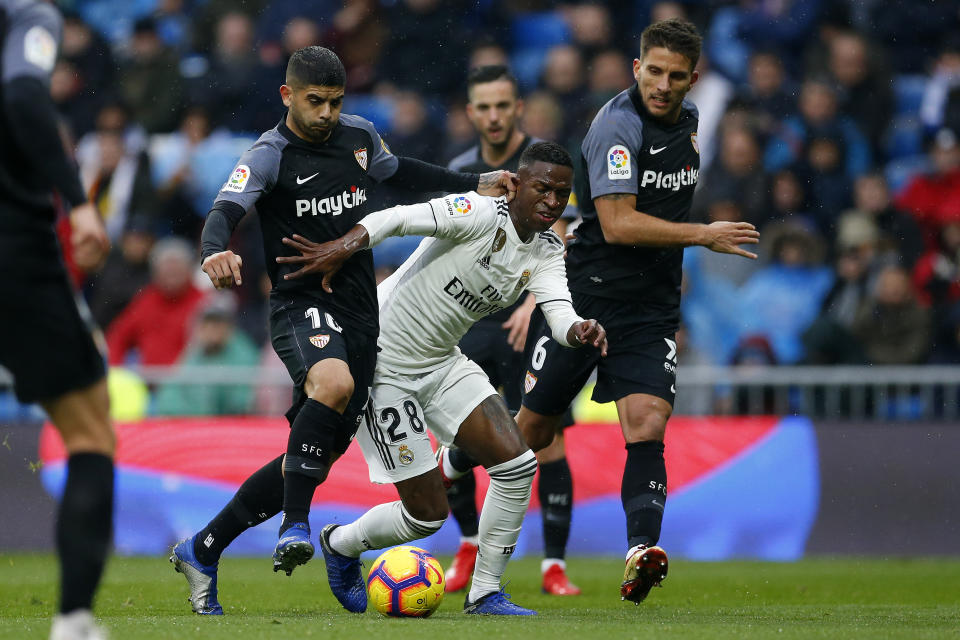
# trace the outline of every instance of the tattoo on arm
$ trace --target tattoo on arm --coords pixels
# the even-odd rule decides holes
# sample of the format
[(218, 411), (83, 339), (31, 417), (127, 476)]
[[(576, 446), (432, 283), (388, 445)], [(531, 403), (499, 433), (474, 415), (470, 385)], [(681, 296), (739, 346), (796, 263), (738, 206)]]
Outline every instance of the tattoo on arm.
[(494, 187), (498, 184), (500, 175), (497, 171), (480, 174), (478, 185), (478, 190), (487, 189)]

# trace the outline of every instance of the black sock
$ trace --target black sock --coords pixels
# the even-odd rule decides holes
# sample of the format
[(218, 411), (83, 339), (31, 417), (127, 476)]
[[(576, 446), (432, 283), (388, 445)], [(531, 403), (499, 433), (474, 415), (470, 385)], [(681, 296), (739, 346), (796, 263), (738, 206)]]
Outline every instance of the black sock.
[(470, 456), (461, 449), (457, 448), (450, 448), (448, 451), (448, 459), (452, 467), (458, 471), (463, 472), (468, 472), (478, 465)]
[[(288, 444), (287, 456), (284, 465), (283, 523), (280, 528), (280, 535), (293, 524), (299, 522), (307, 522), (311, 503), (316, 488), (326, 478), (332, 453), (331, 447), (336, 435), (342, 428), (343, 416), (331, 408), (308, 397), (291, 425), (291, 438)], [(315, 447), (319, 454), (306, 454), (302, 453)], [(311, 468), (307, 474), (301, 468)]]
[(476, 496), (476, 482), (474, 473), (471, 469), (462, 477), (454, 481), (452, 485), (447, 491), (447, 495), (451, 513), (456, 521), (464, 537), (478, 536), (479, 523)]
[(267, 520), (280, 511), (282, 506), (284, 482), (281, 471), (283, 454), (268, 463), (248, 477), (225, 507), (198, 534), (194, 539), (194, 554), (203, 565), (211, 565), (217, 562), (225, 548), (244, 531)]
[(621, 488), (621, 496), (627, 524), (628, 544), (629, 548), (642, 544), (650, 546), (658, 542), (660, 534), (666, 497), (666, 471), (664, 459), (664, 443), (659, 441), (644, 441), (626, 444), (627, 458)]
[(538, 488), (538, 497), (540, 501), (542, 515), (545, 558), (564, 559), (572, 518), (573, 490), (570, 468), (565, 457), (555, 461), (541, 464)]
[(94, 594), (102, 574), (111, 538), (114, 476), (113, 462), (109, 456), (93, 453), (77, 453), (68, 458), (66, 483), (59, 509), (56, 530), (56, 542), (61, 572), (61, 594), (60, 613), (67, 613), (79, 609), (91, 609)]

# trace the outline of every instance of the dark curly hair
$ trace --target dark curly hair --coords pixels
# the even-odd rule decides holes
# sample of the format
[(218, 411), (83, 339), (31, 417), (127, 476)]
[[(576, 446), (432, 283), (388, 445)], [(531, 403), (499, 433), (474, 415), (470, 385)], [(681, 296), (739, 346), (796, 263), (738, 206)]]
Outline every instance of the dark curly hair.
[(573, 168), (572, 158), (565, 148), (556, 143), (543, 141), (534, 143), (528, 146), (522, 154), (518, 165), (520, 169), (524, 168), (538, 161)]
[(300, 49), (293, 53), (288, 63), (286, 71), (286, 84), (299, 86), (314, 85), (324, 87), (344, 87), (346, 82), (346, 74), (344, 66), (339, 57), (330, 49), (319, 46), (309, 46)]
[(692, 70), (696, 65), (701, 54), (702, 38), (693, 24), (687, 21), (674, 18), (650, 24), (641, 34), (640, 45), (641, 59), (652, 47), (662, 47), (686, 57), (690, 60)]

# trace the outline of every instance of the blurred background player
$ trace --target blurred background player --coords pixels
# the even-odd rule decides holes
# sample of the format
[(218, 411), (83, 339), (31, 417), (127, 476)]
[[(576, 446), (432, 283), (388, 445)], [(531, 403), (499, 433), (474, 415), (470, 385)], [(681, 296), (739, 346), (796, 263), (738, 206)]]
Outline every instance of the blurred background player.
[[(523, 115), (524, 101), (520, 98), (517, 80), (505, 65), (489, 65), (473, 69), (468, 76), (466, 114), (479, 136), (479, 142), (452, 160), (448, 165), (451, 170), (481, 173), (499, 169), (516, 172), (523, 151), (538, 140), (518, 129), (518, 121)], [(459, 347), (464, 354), (483, 369), (503, 397), (510, 411), (515, 412), (520, 408), (523, 373), (523, 353), (530, 317), (536, 303), (532, 295), (527, 295), (511, 306), (481, 319), (471, 327), (461, 340)], [(544, 592), (556, 595), (575, 595), (581, 592), (566, 576), (564, 559), (571, 521), (573, 500), (571, 475), (564, 451), (562, 429), (573, 424), (572, 415), (568, 412), (553, 444), (536, 454), (539, 464), (538, 496), (541, 507), (545, 555), (542, 567)], [(464, 589), (470, 580), (476, 560), (479, 520), (476, 497), (476, 482), (472, 462), (461, 450), (444, 448), (438, 453), (441, 466), (446, 465), (450, 509), (461, 532), (460, 546), (446, 575), (446, 591), (454, 592)], [(565, 237), (567, 224), (578, 216), (575, 196), (571, 194), (569, 203), (553, 228), (561, 238)]]
[(569, 284), (578, 314), (597, 317), (609, 332), (611, 348), (607, 359), (595, 358), (590, 352), (561, 350), (543, 327), (542, 318), (534, 314), (528, 343), (523, 405), (516, 419), (527, 441), (536, 452), (551, 443), (563, 413), (596, 367), (598, 380), (592, 398), (599, 403), (615, 401), (628, 453), (620, 492), (627, 522), (628, 548), (621, 598), (639, 603), (667, 574), (667, 555), (658, 545), (667, 489), (663, 438), (674, 400), (683, 246), (701, 245), (716, 251), (756, 258), (737, 245), (758, 242), (759, 235), (749, 223), (718, 222), (708, 225), (687, 223), (699, 169), (698, 110), (684, 98), (696, 80), (701, 38), (691, 23), (674, 19), (652, 24), (641, 35), (641, 57), (632, 61), (636, 85), (613, 98), (597, 114), (582, 145), (581, 204), (584, 222), (577, 229), (567, 259)]
[(60, 603), (50, 636), (52, 640), (93, 640), (105, 637), (94, 621), (91, 609), (108, 551), (112, 525), (114, 433), (110, 419), (104, 362), (75, 299), (53, 227), (58, 206), (70, 206), (73, 258), (77, 266), (88, 272), (103, 263), (110, 246), (101, 218), (82, 190), (76, 168), (68, 158), (58, 130), (58, 119), (50, 94), (50, 75), (56, 62), (62, 29), (62, 18), (51, 5), (33, 0), (0, 0), (0, 106), (0, 269), (5, 276), (0, 280), (0, 362), (13, 373), (16, 396), (22, 403), (40, 402), (61, 435), (68, 454), (66, 482), (60, 503), (56, 527), (56, 545), (60, 563)]

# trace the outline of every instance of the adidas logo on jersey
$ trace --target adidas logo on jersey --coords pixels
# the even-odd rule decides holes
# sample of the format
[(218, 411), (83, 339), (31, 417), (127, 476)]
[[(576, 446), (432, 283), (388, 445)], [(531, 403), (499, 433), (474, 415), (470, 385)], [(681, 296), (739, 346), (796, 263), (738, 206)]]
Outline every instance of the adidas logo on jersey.
[(655, 172), (651, 170), (644, 170), (640, 186), (642, 188), (652, 184), (659, 189), (669, 189), (673, 191), (678, 191), (681, 187), (688, 186), (693, 186), (697, 184), (699, 171), (688, 166), (687, 168), (673, 173)]
[(296, 200), (297, 217), (301, 217), (308, 212), (315, 216), (319, 214), (331, 214), (335, 216), (340, 215), (344, 209), (350, 209), (362, 204), (367, 200), (365, 190), (352, 185), (349, 191), (345, 190), (339, 194), (325, 198), (300, 199)]

